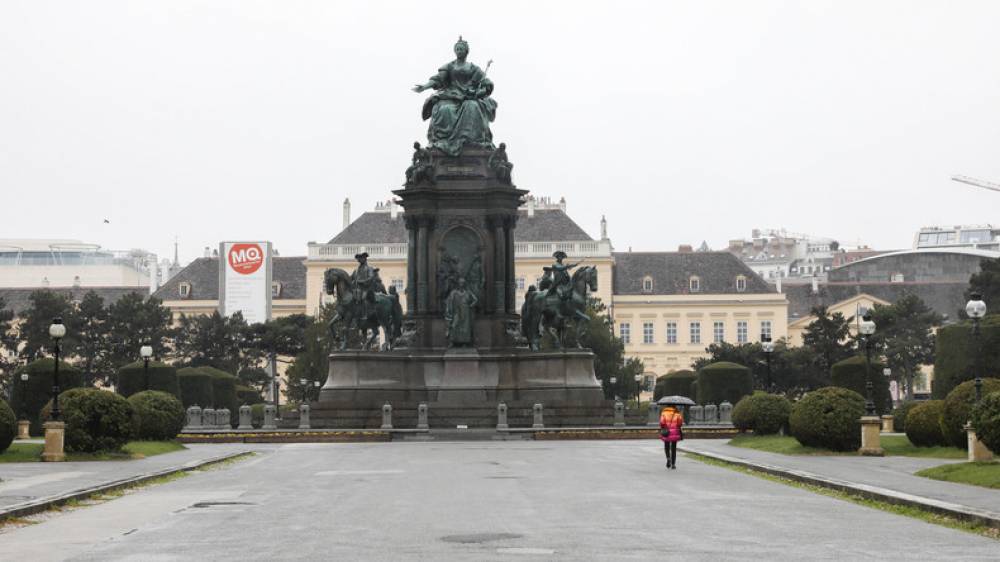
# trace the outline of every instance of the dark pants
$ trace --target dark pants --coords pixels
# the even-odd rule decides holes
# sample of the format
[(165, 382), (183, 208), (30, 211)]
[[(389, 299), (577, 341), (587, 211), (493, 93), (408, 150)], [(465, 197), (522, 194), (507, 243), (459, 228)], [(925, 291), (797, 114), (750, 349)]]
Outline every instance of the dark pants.
[(664, 445), (665, 453), (667, 461), (670, 465), (676, 465), (677, 442), (664, 441)]

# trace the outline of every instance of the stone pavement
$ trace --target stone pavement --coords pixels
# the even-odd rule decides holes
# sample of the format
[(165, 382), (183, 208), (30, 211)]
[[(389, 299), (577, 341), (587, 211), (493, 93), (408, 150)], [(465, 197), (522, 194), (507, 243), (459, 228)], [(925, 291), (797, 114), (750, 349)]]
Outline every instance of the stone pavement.
[(226, 444), (222, 445), (187, 445), (189, 449), (136, 460), (47, 463), (0, 463), (0, 509), (51, 496), (57, 496), (76, 490), (133, 477), (172, 467), (195, 464), (210, 458), (252, 448), (242, 444)]
[(713, 453), (748, 461), (794, 470), (807, 472), (824, 477), (877, 487), (912, 495), (993, 512), (1000, 515), (1000, 491), (986, 488), (935, 480), (913, 475), (920, 470), (949, 463), (964, 462), (959, 460), (894, 456), (872, 457), (832, 455), (826, 456), (798, 455), (785, 455), (727, 445), (729, 440), (686, 440), (679, 446), (679, 450)]
[(996, 560), (998, 541), (904, 517), (683, 458), (679, 470), (666, 471), (659, 442), (630, 440), (624, 441), (293, 444), (272, 446), (250, 459), (129, 494), (109, 502), (60, 514), (42, 523), (5, 532), (0, 537), (4, 555), (19, 560), (131, 561), (248, 560), (642, 560), (907, 560), (911, 559)]

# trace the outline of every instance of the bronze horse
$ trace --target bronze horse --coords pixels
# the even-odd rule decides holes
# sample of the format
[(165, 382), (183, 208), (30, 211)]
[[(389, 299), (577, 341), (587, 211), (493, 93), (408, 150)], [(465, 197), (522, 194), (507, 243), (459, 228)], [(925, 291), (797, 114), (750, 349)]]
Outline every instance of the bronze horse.
[(559, 298), (555, 291), (541, 290), (529, 294), (522, 310), (522, 330), (531, 350), (536, 350), (540, 348), (541, 329), (545, 329), (552, 335), (557, 347), (561, 349), (566, 343), (567, 328), (571, 324), (576, 327), (575, 347), (582, 348), (581, 338), (585, 336), (589, 318), (586, 312), (588, 293), (598, 290), (597, 268), (593, 266), (584, 266), (574, 272), (571, 279), (571, 297), (565, 300)]
[(338, 268), (331, 268), (324, 272), (324, 286), (326, 294), (336, 295), (335, 315), (328, 324), (333, 337), (340, 340), (340, 350), (347, 349), (351, 333), (359, 333), (362, 341), (362, 349), (370, 349), (377, 343), (380, 327), (386, 335), (385, 349), (391, 349), (396, 339), (401, 335), (402, 311), (398, 296), (392, 288), (389, 294), (370, 291), (361, 297), (365, 302), (358, 301), (353, 290), (350, 273)]

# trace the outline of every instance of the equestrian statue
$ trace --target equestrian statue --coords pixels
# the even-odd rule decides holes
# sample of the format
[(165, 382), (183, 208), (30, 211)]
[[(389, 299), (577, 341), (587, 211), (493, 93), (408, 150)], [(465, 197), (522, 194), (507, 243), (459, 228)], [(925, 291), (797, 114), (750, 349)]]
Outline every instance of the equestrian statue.
[(350, 274), (339, 268), (332, 268), (325, 271), (324, 276), (325, 293), (336, 296), (335, 313), (329, 324), (329, 328), (335, 339), (340, 341), (340, 350), (346, 350), (352, 335), (359, 335), (362, 349), (376, 349), (381, 328), (387, 340), (382, 347), (387, 350), (391, 349), (401, 334), (402, 320), (402, 309), (396, 288), (391, 286), (387, 292), (378, 273), (379, 269), (371, 266), (367, 263), (368, 253), (354, 255), (359, 264), (355, 271)]
[(522, 309), (522, 334), (527, 339), (530, 349), (539, 350), (542, 330), (548, 331), (552, 336), (557, 348), (563, 348), (567, 343), (568, 327), (572, 325), (575, 329), (575, 347), (582, 348), (581, 340), (585, 336), (589, 318), (586, 312), (588, 294), (598, 289), (597, 269), (593, 266), (584, 266), (569, 274), (580, 263), (564, 264), (563, 260), (567, 257), (563, 251), (557, 251), (553, 256), (556, 261), (552, 266), (544, 268), (545, 273), (537, 289), (533, 286), (528, 289)]

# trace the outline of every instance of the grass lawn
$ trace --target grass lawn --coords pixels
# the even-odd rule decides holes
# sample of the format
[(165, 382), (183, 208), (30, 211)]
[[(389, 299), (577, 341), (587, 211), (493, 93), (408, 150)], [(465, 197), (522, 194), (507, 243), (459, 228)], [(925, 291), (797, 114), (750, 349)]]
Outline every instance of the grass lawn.
[(949, 464), (922, 470), (916, 473), (919, 476), (945, 481), (968, 484), (989, 488), (1000, 489), (1000, 462), (968, 462), (964, 463)]
[[(124, 460), (138, 459), (185, 449), (183, 445), (174, 441), (133, 441), (126, 444), (120, 452), (98, 453), (67, 453), (67, 461), (91, 461)], [(0, 463), (21, 462), (39, 462), (43, 446), (39, 443), (19, 443), (15, 442), (7, 450), (0, 454)]]
[[(835, 452), (824, 449), (804, 446), (792, 437), (774, 435), (764, 436), (742, 435), (732, 439), (729, 444), (734, 446), (788, 455), (852, 455), (856, 452)], [(961, 449), (950, 447), (916, 447), (903, 435), (896, 436), (882, 436), (881, 441), (882, 446), (888, 456), (903, 456), (954, 459), (961, 459), (966, 457), (966, 452)]]

